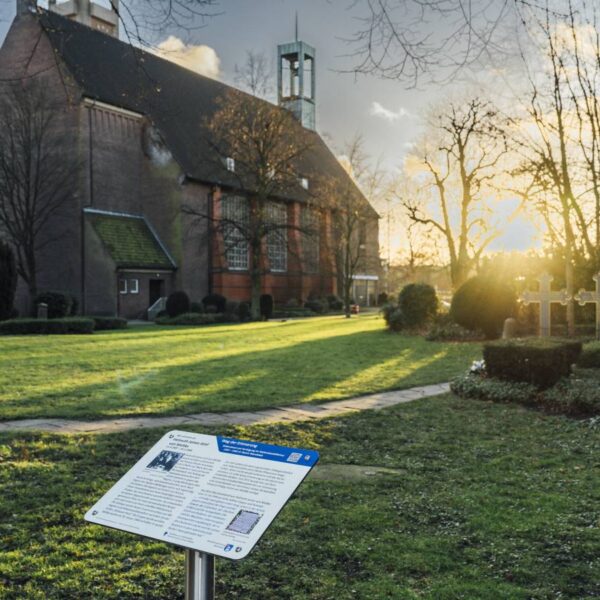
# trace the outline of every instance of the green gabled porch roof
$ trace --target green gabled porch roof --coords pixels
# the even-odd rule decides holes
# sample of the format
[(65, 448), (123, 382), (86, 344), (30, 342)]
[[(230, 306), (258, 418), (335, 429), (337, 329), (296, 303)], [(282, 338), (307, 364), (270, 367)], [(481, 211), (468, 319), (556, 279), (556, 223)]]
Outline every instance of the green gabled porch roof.
[(143, 216), (92, 209), (86, 208), (84, 211), (88, 219), (118, 268), (161, 269), (175, 270), (176, 265), (170, 254), (149, 223)]

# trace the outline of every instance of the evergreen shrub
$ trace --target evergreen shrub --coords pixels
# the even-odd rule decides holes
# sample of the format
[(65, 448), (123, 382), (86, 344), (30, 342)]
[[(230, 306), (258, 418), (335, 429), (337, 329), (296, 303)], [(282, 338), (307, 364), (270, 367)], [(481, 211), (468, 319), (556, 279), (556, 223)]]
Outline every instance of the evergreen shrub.
[(37, 304), (44, 303), (48, 305), (48, 319), (58, 319), (67, 317), (71, 314), (73, 302), (70, 294), (56, 291), (48, 291), (37, 294), (34, 300), (34, 304), (37, 308)]
[(11, 247), (5, 241), (0, 241), (0, 321), (10, 319), (13, 315), (13, 306), (17, 283), (17, 273), (15, 257)]
[(584, 368), (600, 368), (600, 342), (592, 342), (584, 345), (580, 356), (577, 361), (577, 366)]
[(264, 294), (260, 296), (260, 314), (264, 319), (268, 319), (272, 318), (274, 305), (273, 299), (272, 295), (268, 294)]
[(402, 309), (395, 305), (391, 304), (388, 304), (383, 307), (382, 312), (388, 328), (392, 331), (398, 332), (407, 327), (407, 325)]
[(202, 303), (206, 312), (224, 313), (226, 309), (226, 298), (222, 295), (214, 293), (209, 294), (202, 299)]
[(505, 319), (516, 314), (517, 305), (515, 292), (511, 287), (491, 277), (475, 276), (463, 284), (456, 292), (453, 297), (450, 310), (450, 315), (453, 321), (466, 328), (473, 331), (479, 330), (483, 331), (488, 339), (497, 338), (501, 333)]
[(407, 284), (401, 291), (399, 295), (398, 305), (402, 312), (405, 323), (408, 327), (421, 327), (429, 321), (434, 318), (438, 310), (438, 299), (434, 288), (427, 284)]
[(170, 317), (174, 317), (190, 311), (190, 301), (186, 292), (182, 291), (175, 291), (170, 294), (166, 303), (166, 309), (167, 313)]

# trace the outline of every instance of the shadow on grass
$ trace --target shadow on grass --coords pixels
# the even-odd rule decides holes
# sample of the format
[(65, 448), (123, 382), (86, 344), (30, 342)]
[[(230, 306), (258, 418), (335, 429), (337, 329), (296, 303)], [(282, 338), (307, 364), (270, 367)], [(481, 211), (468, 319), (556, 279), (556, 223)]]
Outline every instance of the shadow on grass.
[(249, 346), (234, 354), (210, 359), (189, 357), (185, 364), (146, 368), (140, 361), (138, 373), (121, 378), (117, 374), (111, 381), (88, 385), (72, 385), (61, 393), (30, 394), (17, 400), (2, 403), (3, 418), (54, 416), (87, 418), (150, 414), (189, 414), (197, 412), (245, 411), (312, 401), (324, 401), (392, 389), (398, 389), (445, 381), (465, 368), (478, 349), (474, 346), (429, 343), (420, 338), (392, 336), (384, 331), (366, 331), (305, 341), (279, 348), (252, 350)]

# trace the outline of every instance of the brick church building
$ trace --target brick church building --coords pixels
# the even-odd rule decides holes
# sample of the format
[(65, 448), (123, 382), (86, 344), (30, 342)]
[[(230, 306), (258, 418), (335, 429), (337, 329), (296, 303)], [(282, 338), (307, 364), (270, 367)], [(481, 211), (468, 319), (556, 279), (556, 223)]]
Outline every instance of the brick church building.
[[(211, 146), (202, 130), (229, 87), (118, 40), (117, 15), (87, 0), (50, 1), (48, 10), (32, 9), (26, 0), (17, 0), (17, 15), (0, 50), (0, 81), (41, 80), (47, 92), (64, 107), (60, 116), (71, 141), (64, 149), (64, 158), (79, 166), (71, 202), (54, 215), (43, 234), (57, 239), (38, 255), (38, 290), (62, 290), (77, 298), (81, 313), (146, 318), (148, 309), (177, 289), (185, 290), (194, 302), (214, 291), (234, 300), (250, 299), (249, 248), (243, 244), (225, 247), (219, 235), (211, 234), (208, 222), (200, 223), (181, 208), (186, 205), (211, 214), (236, 214), (244, 212), (248, 200), (232, 182), (226, 183), (211, 170)], [(338, 285), (331, 211), (327, 206), (309, 207), (301, 193), (294, 190), (272, 200), (275, 213), (291, 226), (286, 241), (267, 241), (262, 293), (271, 293), (277, 303), (338, 293)], [(315, 130), (315, 50), (301, 41), (280, 45), (278, 55), (279, 110), (290, 110), (300, 120), (295, 135), (307, 136), (311, 143), (302, 180), (304, 188), (324, 175), (355, 188), (363, 209), (360, 236), (361, 264), (355, 279), (355, 300), (368, 305), (376, 294), (379, 271), (378, 217)], [(20, 282), (17, 293), (17, 307), (23, 315), (30, 309), (26, 287)], [(300, 224), (317, 219), (317, 234), (308, 241), (298, 232)], [(248, 103), (265, 102), (248, 95)], [(288, 79), (290, 68), (296, 80)]]

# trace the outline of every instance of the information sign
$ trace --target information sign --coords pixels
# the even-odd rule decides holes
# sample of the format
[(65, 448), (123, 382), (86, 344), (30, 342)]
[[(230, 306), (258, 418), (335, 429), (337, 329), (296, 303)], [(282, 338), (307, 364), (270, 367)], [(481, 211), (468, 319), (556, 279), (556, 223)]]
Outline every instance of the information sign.
[(90, 522), (160, 540), (201, 552), (232, 559), (245, 558), (318, 460), (319, 452), (222, 437), (173, 430), (160, 439), (87, 513), (84, 518)]

